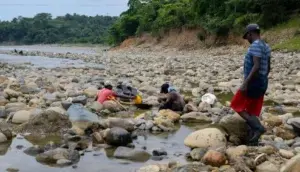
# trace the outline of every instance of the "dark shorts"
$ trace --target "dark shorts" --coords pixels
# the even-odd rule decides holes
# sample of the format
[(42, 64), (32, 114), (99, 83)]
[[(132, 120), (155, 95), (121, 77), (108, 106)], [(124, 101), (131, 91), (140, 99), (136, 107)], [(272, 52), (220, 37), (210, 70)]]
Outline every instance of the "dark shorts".
[(251, 115), (260, 116), (261, 111), (262, 109), (264, 98), (264, 96), (261, 96), (257, 98), (250, 98), (248, 97), (239, 90), (234, 96), (231, 102), (231, 108), (238, 113), (245, 111), (246, 112)]

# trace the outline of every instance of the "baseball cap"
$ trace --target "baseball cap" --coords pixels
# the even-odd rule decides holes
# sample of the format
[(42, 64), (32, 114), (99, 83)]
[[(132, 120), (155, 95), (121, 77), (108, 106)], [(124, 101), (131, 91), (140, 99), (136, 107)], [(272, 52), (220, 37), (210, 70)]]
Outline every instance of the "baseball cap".
[(247, 26), (245, 30), (245, 33), (243, 37), (243, 39), (246, 39), (247, 34), (252, 31), (260, 30), (260, 28), (258, 24), (251, 24), (247, 25)]

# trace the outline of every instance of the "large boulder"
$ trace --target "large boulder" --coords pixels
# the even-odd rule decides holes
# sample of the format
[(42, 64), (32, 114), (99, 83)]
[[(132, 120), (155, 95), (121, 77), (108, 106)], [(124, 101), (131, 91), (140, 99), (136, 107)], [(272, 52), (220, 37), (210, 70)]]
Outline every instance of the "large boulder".
[(96, 87), (90, 87), (86, 89), (85, 88), (84, 93), (87, 97), (92, 98), (96, 97), (98, 90)]
[(78, 162), (80, 158), (79, 152), (74, 150), (70, 150), (61, 148), (55, 148), (57, 149), (47, 151), (47, 152), (42, 153), (37, 155), (36, 158), (37, 161), (40, 162), (48, 164), (55, 164), (60, 161), (63, 160), (69, 160), (74, 163)]
[(192, 112), (185, 114), (180, 117), (180, 118), (183, 122), (192, 123), (211, 123), (212, 121), (208, 116), (207, 118), (207, 114), (199, 112)]
[(131, 132), (132, 131), (136, 128), (134, 128), (135, 124), (135, 121), (132, 119), (113, 118), (109, 118), (100, 123), (102, 124), (104, 128), (112, 128), (117, 127), (122, 128), (126, 130)]
[(131, 148), (125, 147), (119, 147), (115, 150), (114, 155), (115, 158), (123, 159), (132, 160), (130, 161), (146, 162), (152, 156), (149, 153), (143, 150), (136, 150)]
[(65, 110), (59, 107), (51, 107), (46, 110), (42, 112), (35, 115), (31, 115), (31, 116), (28, 122), (21, 126), (20, 126), (19, 130), (21, 130), (21, 132), (30, 132), (34, 134), (46, 133), (49, 134), (54, 133), (52, 134), (60, 133), (70, 128), (72, 125), (67, 115)]
[(8, 140), (6, 136), (1, 132), (0, 133), (0, 143), (6, 142)]
[(132, 142), (131, 134), (123, 128), (115, 127), (109, 130), (106, 136), (106, 140), (107, 144), (117, 146), (126, 146), (127, 144)]
[(226, 140), (225, 136), (219, 129), (215, 128), (205, 128), (207, 129), (202, 129), (194, 132), (189, 135), (185, 138), (184, 143), (185, 145), (191, 148), (214, 148), (225, 147), (227, 143)]
[(87, 97), (85, 96), (78, 96), (73, 98), (72, 99), (72, 103), (79, 103), (83, 105), (86, 105), (87, 103)]
[(13, 115), (12, 122), (12, 123), (19, 124), (20, 124), (24, 123), (28, 121), (31, 115), (31, 114), (30, 112), (25, 110), (22, 110), (17, 112)]
[(222, 118), (219, 123), (222, 128), (224, 128), (228, 135), (231, 136), (237, 137), (239, 140), (239, 144), (242, 143), (246, 143), (248, 138), (248, 126), (245, 121), (245, 120), (241, 118), (238, 114), (233, 114), (235, 115), (229, 115)]

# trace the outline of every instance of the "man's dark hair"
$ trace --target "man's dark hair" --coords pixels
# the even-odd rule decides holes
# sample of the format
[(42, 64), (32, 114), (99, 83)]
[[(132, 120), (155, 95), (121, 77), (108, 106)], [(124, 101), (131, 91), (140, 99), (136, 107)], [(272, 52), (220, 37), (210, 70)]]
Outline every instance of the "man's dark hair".
[(168, 93), (169, 84), (166, 83), (161, 86), (161, 90), (160, 93), (166, 93), (164, 94)]
[(104, 88), (112, 90), (113, 87), (110, 85), (106, 85)]

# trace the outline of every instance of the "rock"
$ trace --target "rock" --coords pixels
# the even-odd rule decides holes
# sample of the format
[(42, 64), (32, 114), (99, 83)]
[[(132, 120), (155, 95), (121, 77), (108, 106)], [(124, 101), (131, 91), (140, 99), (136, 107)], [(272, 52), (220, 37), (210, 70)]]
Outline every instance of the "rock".
[(117, 146), (126, 146), (127, 144), (132, 142), (131, 136), (129, 132), (122, 128), (114, 127), (109, 130), (106, 137), (105, 136), (107, 144)]
[(203, 172), (210, 171), (208, 167), (204, 165), (200, 164), (185, 164), (187, 165), (183, 165), (178, 167), (174, 169), (172, 169), (172, 172)]
[(131, 160), (134, 161), (143, 162), (148, 161), (151, 156), (148, 152), (141, 150), (137, 150), (125, 147), (118, 147), (115, 151), (113, 156), (116, 158), (123, 159)]
[(97, 94), (98, 90), (96, 87), (90, 87), (84, 90), (84, 94), (89, 98), (95, 98)]
[(97, 112), (101, 112), (102, 108), (103, 110), (103, 105), (96, 101), (95, 101), (89, 106), (87, 107), (90, 109), (92, 110), (90, 111)]
[(240, 145), (242, 146), (228, 148), (226, 151), (226, 155), (230, 158), (228, 159), (234, 159), (238, 157), (244, 156), (247, 152), (248, 151), (248, 147), (244, 145)]
[(6, 114), (10, 114), (12, 112), (16, 112), (21, 110), (25, 110), (27, 106), (25, 105), (27, 104), (16, 102), (18, 103), (10, 103), (6, 104), (5, 108), (5, 112)]
[(273, 153), (277, 152), (277, 149), (274, 147), (269, 145), (265, 145), (267, 146), (261, 147), (258, 149), (259, 154), (260, 153), (264, 153), (268, 155), (275, 154)]
[(159, 91), (157, 89), (149, 85), (144, 85), (146, 86), (142, 86), (139, 88), (139, 92), (140, 91), (149, 95), (154, 95)]
[(94, 132), (93, 135), (93, 143), (102, 144), (104, 143), (104, 140), (102, 136), (99, 132)]
[(270, 127), (274, 127), (279, 126), (282, 124), (282, 120), (277, 116), (271, 115), (272, 116), (267, 116), (269, 117), (263, 120), (263, 121), (267, 123)]
[(192, 123), (211, 123), (212, 121), (206, 114), (199, 112), (192, 112), (185, 114), (180, 117), (180, 118), (183, 122)]
[(192, 133), (185, 138), (184, 143), (187, 146), (193, 148), (214, 148), (225, 147), (226, 145), (226, 140), (225, 136), (219, 129), (215, 128), (204, 128), (206, 129), (199, 130)]
[(80, 96), (72, 98), (72, 103), (79, 103), (83, 105), (86, 105), (87, 103), (87, 97), (85, 96)]
[(54, 164), (57, 163), (58, 160), (70, 160), (72, 162), (78, 162), (78, 161), (80, 157), (78, 151), (68, 151), (67, 149), (59, 148), (55, 148), (57, 149), (47, 151), (47, 152), (42, 153), (36, 156), (36, 160), (39, 162), (50, 164)]
[(172, 120), (167, 118), (166, 116), (158, 116), (160, 117), (155, 117), (154, 120), (154, 125), (156, 125), (164, 131), (173, 130), (173, 129), (175, 126)]
[(0, 95), (0, 106), (5, 106), (8, 102), (8, 101), (5, 97)]
[(20, 88), (20, 92), (22, 92), (24, 94), (33, 94), (38, 93), (42, 90), (34, 83), (32, 82), (25, 85), (22, 85)]
[(66, 110), (68, 110), (68, 109), (72, 104), (72, 102), (66, 101), (62, 101), (61, 103), (62, 107)]
[(180, 117), (180, 115), (175, 112), (171, 110), (168, 109), (164, 110), (166, 109), (162, 110), (159, 111), (157, 116), (160, 117), (165, 117), (173, 122), (175, 122), (179, 121)]
[(112, 128), (117, 127), (122, 128), (130, 132), (134, 130), (135, 122), (134, 120), (130, 119), (114, 118), (109, 118), (104, 122), (105, 124), (104, 128)]
[(148, 165), (144, 167), (141, 167), (141, 168), (136, 171), (138, 172), (158, 172), (167, 171), (168, 166), (160, 164), (158, 165)]
[(44, 152), (44, 149), (38, 146), (33, 146), (31, 147), (30, 147), (24, 150), (24, 153), (31, 156), (35, 156)]
[(28, 122), (21, 126), (20, 130), (24, 132), (28, 132), (36, 134), (47, 133), (47, 134), (64, 132), (62, 131), (66, 130), (72, 126), (71, 122), (66, 114), (65, 110), (59, 107), (51, 107), (41, 113), (37, 114), (38, 115), (31, 116)]
[(0, 106), (0, 118), (6, 118), (7, 116), (5, 112), (5, 107), (4, 106)]
[(219, 167), (225, 164), (227, 159), (225, 155), (219, 152), (213, 150), (209, 150), (204, 156), (201, 161), (205, 164), (208, 165), (214, 166), (215, 167)]
[(205, 102), (201, 102), (199, 105), (198, 110), (201, 112), (210, 112), (211, 110), (211, 105)]
[(198, 109), (193, 103), (189, 103), (187, 104), (186, 104), (183, 111), (186, 113), (193, 112), (197, 112), (198, 110)]
[(24, 123), (28, 121), (31, 115), (32, 114), (28, 111), (23, 110), (16, 112), (13, 117), (12, 119), (12, 123), (19, 124), (20, 124)]
[(121, 111), (121, 107), (122, 108), (120, 105), (113, 101), (105, 101), (103, 104), (103, 109), (106, 109), (110, 111), (111, 112), (116, 112)]
[(61, 166), (70, 165), (72, 164), (72, 161), (65, 159), (61, 159), (57, 160), (56, 164)]
[(195, 161), (200, 161), (206, 153), (207, 152), (207, 148), (196, 148), (194, 149), (190, 152), (190, 154), (191, 158)]
[(20, 92), (15, 91), (11, 89), (6, 89), (5, 88), (4, 93), (8, 95), (9, 98), (17, 98), (23, 94)]
[(6, 142), (7, 141), (7, 137), (1, 132), (0, 133), (0, 143)]
[(229, 115), (225, 116), (220, 120), (219, 125), (223, 128), (224, 128), (228, 135), (229, 134), (231, 136), (233, 135), (238, 137), (240, 141), (240, 145), (242, 143), (246, 143), (247, 141), (248, 133), (248, 129), (247, 125), (243, 119), (237, 114), (233, 114), (235, 115)]
[(281, 149), (280, 148), (279, 153), (283, 158), (290, 159), (295, 156), (293, 152), (292, 151), (288, 151), (283, 149)]
[(282, 137), (280, 138), (287, 140), (294, 139), (296, 136), (294, 132), (289, 130), (278, 127), (275, 127), (273, 130), (274, 134), (278, 137)]
[(4, 134), (6, 136), (7, 140), (11, 140), (13, 136), (12, 130), (10, 126), (11, 125), (9, 125), (5, 122), (0, 122), (0, 132)]
[(280, 170), (280, 172), (298, 172), (300, 168), (300, 154), (299, 154), (295, 156), (291, 159), (286, 162), (285, 165), (282, 166)]
[(278, 167), (269, 161), (266, 161), (256, 167), (256, 171), (254, 172), (279, 172), (279, 167)]
[(155, 149), (152, 151), (152, 155), (155, 156), (162, 156), (167, 155), (167, 153), (164, 149), (160, 148), (161, 149)]

